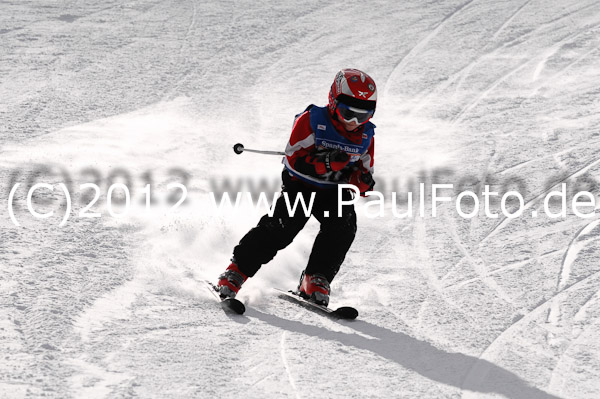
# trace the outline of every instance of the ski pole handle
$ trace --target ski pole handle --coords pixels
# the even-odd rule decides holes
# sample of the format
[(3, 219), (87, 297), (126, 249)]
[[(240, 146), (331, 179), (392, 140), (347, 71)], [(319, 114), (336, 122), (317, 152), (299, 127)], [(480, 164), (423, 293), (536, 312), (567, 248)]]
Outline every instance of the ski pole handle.
[(236, 154), (240, 154), (245, 151), (248, 152), (271, 155), (285, 155), (285, 153), (280, 151), (273, 151), (259, 150), (243, 148), (245, 147), (240, 143), (238, 143), (233, 146), (233, 149)]

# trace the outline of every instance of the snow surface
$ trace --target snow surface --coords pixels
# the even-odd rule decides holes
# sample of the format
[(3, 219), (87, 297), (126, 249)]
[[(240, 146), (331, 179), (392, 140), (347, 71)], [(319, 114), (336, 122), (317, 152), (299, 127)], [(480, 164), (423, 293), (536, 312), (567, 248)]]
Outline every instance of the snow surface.
[[(126, 1), (52, 2), (13, 0), (0, 2), (0, 202), (0, 397), (111, 398), (115, 397), (384, 398), (599, 398), (600, 394), (600, 219), (550, 218), (542, 215), (543, 195), (565, 183), (597, 193), (600, 168), (600, 1), (515, 0), (403, 1)], [(416, 181), (451, 183), (480, 191), (485, 181), (495, 190), (524, 189), (526, 213), (521, 219), (460, 218), (451, 204), (442, 204), (438, 217), (395, 219), (388, 210), (385, 218), (369, 219), (359, 212), (359, 233), (333, 286), (332, 305), (355, 305), (361, 313), (355, 322), (335, 322), (278, 298), (270, 287), (293, 288), (307, 260), (318, 225), (313, 219), (297, 239), (245, 285), (239, 296), (249, 307), (244, 317), (228, 315), (218, 307), (200, 280), (213, 279), (228, 265), (233, 246), (263, 213), (245, 205), (236, 212), (211, 212), (208, 192), (246, 180), (278, 189), (280, 158), (250, 154), (235, 156), (230, 147), (238, 141), (251, 148), (283, 150), (295, 115), (310, 103), (324, 104), (335, 72), (346, 66), (368, 71), (378, 83), (376, 178), (380, 189), (404, 192)], [(17, 183), (65, 183), (73, 192), (74, 211), (64, 227), (58, 227), (66, 208), (62, 191), (41, 190), (35, 198), (38, 212), (56, 211), (49, 219), (35, 219), (26, 212), (24, 187), (15, 192), (17, 228), (10, 219), (7, 206), (10, 189)], [(105, 193), (111, 182), (124, 182), (131, 190), (136, 206), (126, 218), (108, 216)], [(99, 220), (76, 217), (93, 192), (79, 193), (78, 184), (95, 181), (101, 188), (101, 199), (91, 211), (103, 213)], [(167, 208), (180, 194), (166, 185), (174, 181), (187, 185), (188, 202), (172, 213)], [(156, 199), (150, 212), (144, 212), (142, 189), (151, 180)]]

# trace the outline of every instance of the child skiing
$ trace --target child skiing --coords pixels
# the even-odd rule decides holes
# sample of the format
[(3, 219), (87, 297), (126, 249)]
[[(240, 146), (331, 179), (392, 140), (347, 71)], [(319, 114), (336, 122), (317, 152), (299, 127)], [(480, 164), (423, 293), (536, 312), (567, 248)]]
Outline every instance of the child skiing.
[[(310, 196), (314, 192), (314, 203), (311, 213), (320, 223), (320, 230), (316, 238), (306, 267), (302, 274), (298, 288), (299, 294), (306, 299), (327, 306), (329, 302), (330, 284), (337, 273), (354, 239), (356, 231), (356, 216), (353, 205), (344, 205), (340, 217), (338, 213), (338, 184), (352, 184), (362, 193), (371, 190), (375, 183), (372, 176), (374, 159), (374, 125), (369, 121), (375, 112), (377, 95), (375, 83), (369, 75), (356, 69), (343, 69), (337, 73), (329, 93), (329, 103), (325, 108), (311, 105), (302, 113), (296, 116), (291, 135), (285, 150), (282, 193), (287, 193), (290, 203), (295, 203), (297, 195), (302, 195), (308, 205)], [(290, 244), (309, 219), (302, 211), (289, 215), (283, 195), (276, 201), (273, 217), (263, 216), (256, 227), (250, 230), (234, 249), (232, 262), (219, 277), (218, 288), (222, 298), (234, 298), (244, 282), (275, 256), (277, 252)], [(342, 192), (342, 200), (347, 201), (352, 198), (353, 192), (347, 189)]]

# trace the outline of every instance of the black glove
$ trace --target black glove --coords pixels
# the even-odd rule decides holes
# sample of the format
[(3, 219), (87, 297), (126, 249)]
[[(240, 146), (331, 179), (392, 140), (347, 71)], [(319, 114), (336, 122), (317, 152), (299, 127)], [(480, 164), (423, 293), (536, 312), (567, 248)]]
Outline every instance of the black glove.
[(375, 181), (371, 173), (372, 172), (363, 172), (357, 169), (350, 177), (349, 183), (354, 185), (358, 188), (360, 193), (363, 193), (368, 191), (372, 191), (375, 184)]
[(294, 167), (298, 172), (312, 176), (318, 177), (326, 174), (330, 172), (337, 172), (343, 169), (350, 162), (350, 157), (346, 152), (336, 149), (334, 150), (321, 151), (299, 158), (296, 162)]

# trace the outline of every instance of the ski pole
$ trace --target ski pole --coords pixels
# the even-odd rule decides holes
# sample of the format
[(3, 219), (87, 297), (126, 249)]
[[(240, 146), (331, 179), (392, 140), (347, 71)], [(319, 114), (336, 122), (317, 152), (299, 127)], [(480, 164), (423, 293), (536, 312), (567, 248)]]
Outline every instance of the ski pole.
[(243, 148), (245, 147), (240, 143), (238, 143), (233, 146), (233, 149), (236, 154), (240, 154), (245, 151), (248, 152), (271, 155), (285, 155), (285, 153), (280, 151), (273, 151), (259, 150)]

